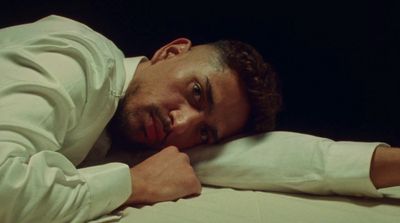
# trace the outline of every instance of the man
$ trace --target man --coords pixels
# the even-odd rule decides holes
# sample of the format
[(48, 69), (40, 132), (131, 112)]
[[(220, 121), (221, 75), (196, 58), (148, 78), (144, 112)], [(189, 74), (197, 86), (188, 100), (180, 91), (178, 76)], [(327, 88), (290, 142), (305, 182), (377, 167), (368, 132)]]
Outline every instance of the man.
[[(255, 50), (246, 44), (229, 41), (197, 46), (193, 46), (188, 39), (182, 38), (175, 40), (159, 49), (150, 60), (144, 57), (126, 59), (113, 43), (84, 25), (65, 18), (51, 16), (31, 24), (7, 28), (0, 31), (0, 173), (2, 177), (0, 182), (1, 218), (3, 222), (82, 222), (106, 214), (123, 204), (150, 203), (175, 199), (201, 193), (201, 185), (189, 162), (188, 156), (178, 150), (201, 144), (210, 144), (245, 130), (257, 132), (273, 129), (274, 118), (281, 102), (274, 83), (274, 73)], [(158, 153), (132, 168), (122, 163), (113, 163), (85, 168), (75, 168), (90, 154), (100, 156), (106, 152), (91, 148), (114, 115), (110, 127), (114, 141), (126, 141), (141, 147), (159, 149)], [(376, 187), (400, 185), (399, 174), (395, 172), (399, 165), (400, 156), (397, 150), (381, 147), (376, 150), (371, 167), (371, 177)]]
[[(178, 39), (159, 49), (149, 61), (143, 57), (126, 59), (113, 43), (84, 25), (62, 17), (51, 16), (34, 23), (2, 29), (0, 34), (1, 56), (1, 90), (0, 94), (1, 132), (0, 170), (2, 177), (0, 188), (0, 200), (7, 202), (2, 205), (1, 215), (4, 222), (63, 221), (84, 221), (109, 212), (124, 203), (152, 203), (201, 193), (201, 186), (190, 164), (187, 156), (177, 150), (207, 143), (214, 143), (238, 132), (247, 125), (251, 128), (249, 116), (258, 118), (254, 122), (269, 124), (273, 122), (274, 109), (270, 109), (270, 116), (257, 114), (255, 109), (251, 110), (247, 99), (248, 95), (233, 67), (241, 64), (225, 65), (222, 57), (217, 56), (218, 47), (222, 50), (228, 42), (213, 46), (207, 45), (193, 47), (188, 39)], [(95, 142), (114, 114), (119, 102), (120, 108), (111, 127), (117, 135), (142, 146), (160, 149), (159, 153), (130, 169), (125, 164), (117, 163), (80, 169), (74, 167), (83, 161)], [(259, 71), (266, 68), (258, 54), (247, 45), (237, 44), (245, 51), (237, 61), (247, 63), (251, 59), (258, 63), (256, 68), (252, 65), (243, 68), (243, 74), (254, 75), (253, 86), (266, 87)], [(226, 58), (237, 56), (232, 51)], [(277, 97), (271, 88), (271, 98)]]

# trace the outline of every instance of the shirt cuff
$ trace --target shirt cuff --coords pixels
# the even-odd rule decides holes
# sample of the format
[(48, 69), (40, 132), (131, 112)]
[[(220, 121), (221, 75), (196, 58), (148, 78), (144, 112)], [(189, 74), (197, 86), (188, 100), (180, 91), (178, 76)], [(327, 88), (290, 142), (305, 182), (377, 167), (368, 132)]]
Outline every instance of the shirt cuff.
[(329, 150), (326, 150), (330, 153), (326, 157), (326, 170), (327, 182), (333, 193), (345, 195), (357, 196), (380, 197), (384, 196), (375, 188), (370, 178), (370, 170), (372, 157), (376, 148), (382, 145), (387, 146), (387, 144), (381, 143), (350, 142), (341, 141), (339, 142), (331, 143)]
[(109, 164), (95, 166), (79, 169), (80, 174), (85, 178), (88, 185), (90, 197), (91, 199), (89, 203), (90, 207), (89, 215), (89, 219), (93, 219), (102, 215), (109, 213), (120, 206), (128, 199), (131, 194), (131, 177), (128, 165), (121, 163), (107, 163)]

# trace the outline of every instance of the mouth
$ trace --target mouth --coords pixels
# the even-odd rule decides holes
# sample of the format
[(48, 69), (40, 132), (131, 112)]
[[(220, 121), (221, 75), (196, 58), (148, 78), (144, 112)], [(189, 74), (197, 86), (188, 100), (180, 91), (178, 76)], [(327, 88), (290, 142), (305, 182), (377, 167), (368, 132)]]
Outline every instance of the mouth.
[(166, 135), (164, 131), (164, 125), (163, 123), (157, 115), (153, 114), (150, 113), (150, 118), (148, 123), (146, 123), (145, 129), (145, 133), (150, 144), (154, 145), (159, 144), (161, 144), (164, 140)]

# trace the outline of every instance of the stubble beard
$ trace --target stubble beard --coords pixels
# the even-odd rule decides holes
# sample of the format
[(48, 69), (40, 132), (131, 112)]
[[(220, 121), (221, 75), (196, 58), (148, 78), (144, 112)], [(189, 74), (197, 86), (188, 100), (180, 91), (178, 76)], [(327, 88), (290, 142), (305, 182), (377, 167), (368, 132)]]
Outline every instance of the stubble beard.
[[(131, 136), (128, 133), (132, 131), (138, 133), (140, 130), (138, 126), (140, 125), (132, 126), (128, 123), (139, 123), (135, 117), (140, 117), (140, 112), (136, 111), (129, 113), (126, 112), (126, 108), (128, 103), (128, 101), (132, 100), (139, 90), (139, 86), (135, 84), (129, 94), (126, 95), (119, 101), (117, 109), (114, 115), (108, 124), (107, 129), (108, 132), (111, 137), (112, 141), (112, 145), (121, 148), (132, 149), (130, 148), (138, 149), (148, 147), (143, 144), (138, 142)], [(132, 118), (134, 120), (128, 120)]]
[(163, 146), (164, 142), (154, 145), (148, 145), (146, 142), (146, 137), (143, 117), (151, 115), (159, 117), (164, 126), (164, 130), (167, 132), (170, 128), (170, 124), (169, 121), (162, 118), (163, 116), (160, 108), (153, 104), (134, 109), (127, 109), (130, 107), (129, 103), (135, 100), (134, 96), (138, 96), (139, 85), (134, 85), (130, 93), (123, 98), (119, 104), (117, 110), (115, 114), (109, 123), (107, 127), (112, 139), (112, 144), (121, 147), (125, 147), (130, 150), (135, 149), (159, 149)]

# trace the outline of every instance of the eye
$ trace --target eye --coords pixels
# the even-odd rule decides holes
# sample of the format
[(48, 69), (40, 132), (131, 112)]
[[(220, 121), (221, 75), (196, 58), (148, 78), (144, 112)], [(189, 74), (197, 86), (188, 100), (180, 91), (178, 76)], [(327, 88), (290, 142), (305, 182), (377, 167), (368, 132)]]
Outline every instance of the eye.
[(195, 82), (192, 89), (193, 96), (196, 102), (199, 102), (201, 99), (202, 93), (202, 89), (201, 85), (197, 82)]
[(205, 144), (209, 142), (209, 136), (207, 127), (202, 127), (200, 131), (200, 138), (202, 143)]

